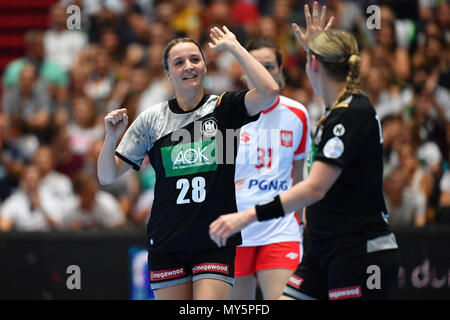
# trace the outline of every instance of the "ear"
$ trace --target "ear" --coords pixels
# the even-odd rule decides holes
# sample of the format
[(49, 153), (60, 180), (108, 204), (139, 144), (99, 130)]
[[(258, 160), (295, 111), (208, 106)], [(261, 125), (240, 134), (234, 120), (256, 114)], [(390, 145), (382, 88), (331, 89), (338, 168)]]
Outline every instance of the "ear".
[(240, 76), (240, 81), (241, 81), (246, 85), (248, 86), (248, 79), (245, 73)]
[(312, 67), (313, 71), (317, 73), (319, 69), (319, 61), (316, 57), (315, 55), (311, 55), (312, 63)]

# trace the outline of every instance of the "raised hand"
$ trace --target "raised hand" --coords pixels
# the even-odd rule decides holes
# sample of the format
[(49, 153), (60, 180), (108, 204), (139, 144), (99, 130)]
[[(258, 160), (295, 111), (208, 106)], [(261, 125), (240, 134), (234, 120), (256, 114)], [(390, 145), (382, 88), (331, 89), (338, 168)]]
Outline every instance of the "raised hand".
[(303, 34), (299, 26), (295, 23), (292, 24), (292, 28), (295, 34), (297, 39), (304, 49), (305, 51), (309, 51), (309, 42), (313, 37), (317, 33), (323, 30), (329, 29), (332, 25), (335, 19), (333, 15), (325, 26), (326, 20), (327, 7), (322, 5), (322, 11), (320, 17), (319, 16), (318, 3), (315, 1), (313, 4), (312, 18), (309, 7), (306, 3), (304, 9), (306, 21), (306, 30)]
[(213, 27), (210, 31), (210, 36), (211, 42), (208, 43), (210, 48), (214, 50), (220, 51), (229, 49), (238, 42), (234, 34), (225, 26), (223, 26), (223, 31), (221, 30), (217, 27)]
[(122, 133), (123, 133), (127, 126), (128, 122), (127, 109), (123, 107), (123, 109), (114, 110), (107, 114), (104, 119), (106, 135), (113, 137), (114, 139), (118, 139)]

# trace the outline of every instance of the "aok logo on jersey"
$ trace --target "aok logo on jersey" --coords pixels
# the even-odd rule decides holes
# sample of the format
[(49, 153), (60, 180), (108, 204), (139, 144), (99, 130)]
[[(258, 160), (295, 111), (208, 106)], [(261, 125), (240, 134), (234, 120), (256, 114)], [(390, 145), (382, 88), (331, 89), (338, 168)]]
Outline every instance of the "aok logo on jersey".
[(205, 141), (202, 141), (166, 147), (161, 148), (161, 154), (167, 178), (168, 177), (179, 176), (211, 171), (216, 170), (218, 166), (217, 159), (217, 145), (215, 140), (209, 140)]

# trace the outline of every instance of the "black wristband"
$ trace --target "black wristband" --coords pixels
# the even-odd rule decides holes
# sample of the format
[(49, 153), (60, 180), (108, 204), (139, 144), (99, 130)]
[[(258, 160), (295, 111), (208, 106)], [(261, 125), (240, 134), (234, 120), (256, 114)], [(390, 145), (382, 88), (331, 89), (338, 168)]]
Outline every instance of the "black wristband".
[(256, 214), (258, 221), (263, 221), (281, 217), (283, 217), (285, 213), (284, 212), (279, 195), (278, 195), (269, 201), (255, 206)]

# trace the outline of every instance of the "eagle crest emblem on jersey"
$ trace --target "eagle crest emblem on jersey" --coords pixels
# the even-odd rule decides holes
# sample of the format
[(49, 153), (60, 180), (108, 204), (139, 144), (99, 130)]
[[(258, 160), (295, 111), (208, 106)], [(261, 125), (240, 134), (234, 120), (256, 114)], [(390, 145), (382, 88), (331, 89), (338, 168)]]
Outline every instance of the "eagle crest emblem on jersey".
[(206, 137), (210, 137), (215, 136), (216, 132), (217, 132), (218, 126), (216, 120), (212, 118), (207, 118), (209, 119), (205, 119), (202, 123), (201, 128), (202, 135)]
[(294, 146), (293, 145), (293, 132), (291, 131), (285, 130), (281, 130), (280, 134), (281, 136), (281, 146), (290, 147)]

